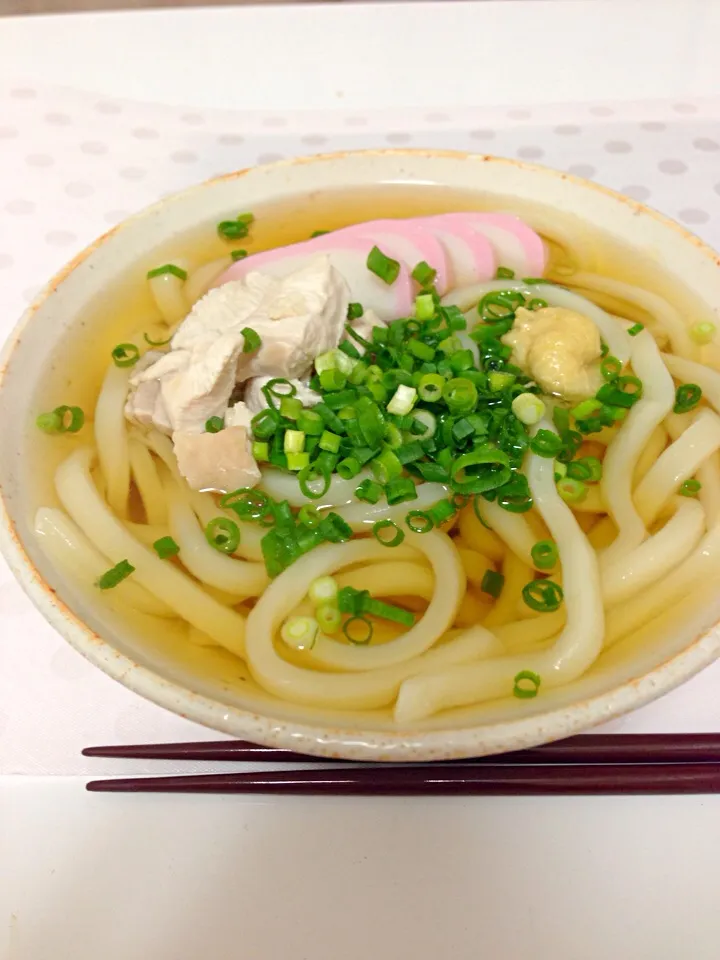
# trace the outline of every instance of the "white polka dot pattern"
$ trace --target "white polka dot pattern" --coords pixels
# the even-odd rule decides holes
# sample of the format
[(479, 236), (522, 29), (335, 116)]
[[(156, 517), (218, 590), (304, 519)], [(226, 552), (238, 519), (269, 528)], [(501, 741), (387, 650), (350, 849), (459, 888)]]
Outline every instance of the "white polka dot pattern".
[[(428, 147), (486, 152), (543, 164), (613, 187), (670, 215), (720, 249), (720, 103), (711, 101), (632, 104), (518, 105), (479, 110), (383, 111), (259, 115), (219, 113), (123, 102), (64, 91), (43, 90), (17, 82), (0, 91), (0, 339), (6, 337), (12, 323), (39, 292), (39, 285), (86, 243), (147, 204), (217, 173), (309, 153), (369, 147)], [(122, 765), (90, 763), (80, 757), (81, 746), (102, 741), (212, 739), (218, 736), (152, 706), (102, 675), (71, 650), (35, 611), (0, 560), (0, 633), (5, 638), (0, 646), (0, 773), (122, 773)], [(720, 729), (720, 699), (706, 696), (705, 720), (696, 713), (690, 725), (697, 729)], [(621, 722), (625, 730), (648, 729), (645, 710)], [(127, 772), (162, 772), (159, 764), (131, 764)], [(43, 710), (27, 711), (26, 703), (42, 703)], [(683, 712), (688, 716), (687, 692)]]

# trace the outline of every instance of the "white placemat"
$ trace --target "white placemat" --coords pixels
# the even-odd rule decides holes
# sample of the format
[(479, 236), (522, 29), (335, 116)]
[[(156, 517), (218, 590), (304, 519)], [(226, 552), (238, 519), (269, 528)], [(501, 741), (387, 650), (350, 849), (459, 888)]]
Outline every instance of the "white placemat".
[[(682, 222), (720, 249), (720, 101), (613, 103), (420, 112), (236, 113), (188, 110), (97, 98), (76, 91), (17, 85), (0, 89), (0, 338), (4, 338), (43, 282), (86, 243), (137, 209), (202, 179), (249, 165), (302, 154), (371, 147), (437, 147), (491, 153), (535, 161), (599, 181), (651, 205)], [(153, 706), (106, 678), (71, 649), (36, 612), (0, 560), (0, 775), (122, 772), (122, 765), (85, 761), (78, 752), (90, 743), (214, 738), (218, 735)], [(607, 729), (630, 731), (720, 730), (720, 663), (662, 700), (609, 725)], [(134, 763), (125, 768), (160, 771), (160, 766)]]

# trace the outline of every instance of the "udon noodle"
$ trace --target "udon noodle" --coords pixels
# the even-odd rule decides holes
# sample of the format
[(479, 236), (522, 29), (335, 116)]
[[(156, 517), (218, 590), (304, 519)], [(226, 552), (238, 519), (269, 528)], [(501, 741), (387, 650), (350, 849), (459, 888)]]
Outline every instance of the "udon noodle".
[[(168, 430), (126, 416), (126, 406), (143, 365), (174, 350), (189, 311), (239, 259), (225, 255), (194, 265), (180, 260), (148, 281), (158, 311), (151, 324), (134, 329), (108, 367), (76, 449), (63, 458), (53, 478), (59, 504), (37, 510), (35, 534), (54, 566), (71, 579), (98, 586), (102, 603), (184, 625), (187, 644), (222, 648), (246, 663), (255, 682), (277, 698), (316, 707), (344, 710), (392, 708), (397, 724), (411, 724), (444, 710), (508, 697), (531, 698), (583, 676), (605, 649), (660, 617), (678, 601), (720, 575), (720, 374), (713, 368), (715, 331), (687, 316), (657, 292), (593, 270), (586, 248), (548, 215), (528, 219), (555, 251), (542, 278), (516, 279), (508, 269), (478, 282), (447, 284), (433, 302), (415, 299), (416, 316), (397, 341), (417, 352), (405, 363), (417, 413), (424, 362), (432, 376), (486, 385), (497, 371), (522, 447), (512, 468), (516, 491), (504, 497), (473, 482), (506, 463), (507, 455), (471, 462), (465, 474), (435, 447), (422, 448), (439, 468), (412, 472), (412, 460), (403, 461), (402, 478), (413, 481), (399, 501), (388, 495), (391, 481), (373, 461), (360, 462), (347, 438), (342, 441), (358, 465), (339, 474), (333, 462), (322, 497), (315, 498), (312, 471), (301, 484), (291, 456), (307, 466), (306, 450), (285, 448), (272, 466), (261, 431), (249, 438), (261, 469), (251, 499), (222, 497), (230, 490), (196, 489), (183, 472)], [(592, 323), (603, 349), (593, 371), (609, 371), (606, 384), (628, 383), (626, 406), (603, 402), (598, 385), (578, 401), (537, 385), (514, 344), (512, 362), (501, 347), (526, 314), (556, 309)], [(438, 424), (436, 410), (419, 422), (438, 434), (410, 433), (409, 407), (390, 413), (388, 390), (373, 393), (386, 419), (383, 444), (395, 452), (441, 434), (447, 421), (457, 459), (488, 444), (464, 441), (469, 409)], [(330, 515), (336, 533), (301, 549), (283, 566), (268, 549), (268, 530), (295, 524), (296, 542)], [(426, 310), (456, 320), (446, 335), (458, 364), (444, 377), (440, 350)], [(369, 360), (379, 361), (383, 339), (373, 340), (371, 321), (363, 350), (346, 350), (368, 382)], [(495, 336), (497, 364), (477, 330), (492, 323), (510, 304), (513, 320)], [(369, 632), (360, 639), (338, 624), (348, 611)], [(317, 595), (323, 588), (330, 608), (344, 596), (351, 607), (319, 613)], [(521, 395), (542, 403), (531, 417), (510, 401)], [(358, 500), (361, 483), (368, 489), (379, 482), (387, 495)], [(61, 408), (55, 431), (69, 432), (67, 409)], [(339, 373), (332, 387), (338, 393), (355, 381)], [(582, 427), (606, 408), (612, 412), (594, 429)], [(497, 403), (483, 391), (473, 413)], [(307, 434), (285, 417), (287, 432)], [(236, 507), (260, 502), (256, 515)], [(403, 436), (393, 441), (395, 419)]]

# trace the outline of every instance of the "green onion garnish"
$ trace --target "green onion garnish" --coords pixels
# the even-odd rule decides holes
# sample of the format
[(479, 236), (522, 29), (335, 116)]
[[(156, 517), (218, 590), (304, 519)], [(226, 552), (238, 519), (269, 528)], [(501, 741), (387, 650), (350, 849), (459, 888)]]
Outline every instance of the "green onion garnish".
[(269, 462), (270, 448), (268, 443), (263, 441), (253, 441), (252, 446), (252, 454), (254, 459), (259, 462)]
[(400, 272), (400, 265), (398, 261), (388, 257), (375, 245), (368, 254), (367, 263), (367, 268), (377, 276), (384, 282), (389, 285), (395, 282)]
[(532, 671), (526, 670), (519, 672), (514, 679), (513, 695), (518, 698), (523, 699), (531, 699), (537, 696), (541, 681), (540, 676)]
[(164, 346), (171, 342), (172, 336), (162, 340), (154, 340), (149, 337), (147, 333), (143, 334), (144, 339), (150, 346), (155, 347), (159, 347)]
[(255, 217), (251, 214), (247, 213), (241, 214), (234, 220), (228, 220), (220, 222), (217, 227), (218, 234), (222, 239), (229, 240), (243, 239), (249, 235), (249, 227)]
[(224, 426), (224, 418), (217, 416), (213, 416), (206, 421), (205, 426), (206, 432), (215, 434), (223, 430)]
[(224, 517), (219, 517), (210, 521), (206, 527), (205, 534), (208, 543), (216, 549), (225, 553), (232, 553), (236, 550), (240, 543), (240, 530), (238, 526), (235, 522)]
[(327, 603), (317, 607), (315, 611), (315, 616), (321, 631), (326, 634), (334, 634), (340, 629), (342, 621), (340, 612), (335, 604)]
[(404, 532), (392, 521), (386, 519), (374, 523), (372, 529), (373, 536), (383, 545), (389, 547), (396, 547), (404, 540), (405, 536)]
[(643, 391), (642, 381), (633, 376), (619, 376), (601, 387), (595, 397), (607, 405), (628, 408), (632, 406), (642, 397)]
[(437, 275), (437, 271), (431, 267), (426, 261), (420, 261), (414, 268), (411, 275), (414, 280), (422, 287), (428, 287), (434, 282)]
[(504, 585), (505, 579), (504, 575), (493, 570), (487, 570), (485, 573), (481, 582), (481, 591), (497, 599), (502, 591)]
[(319, 229), (312, 232), (310, 236), (311, 239), (326, 235), (331, 232), (328, 230)]
[(48, 434), (61, 433), (76, 433), (83, 427), (85, 420), (84, 412), (80, 407), (63, 405), (56, 408), (52, 412), (40, 414), (36, 420), (36, 426)]
[(385, 487), (386, 500), (389, 505), (394, 505), (402, 502), (411, 501), (417, 498), (417, 493), (415, 485), (409, 477), (399, 477), (387, 483)]
[(586, 497), (588, 493), (588, 489), (584, 482), (564, 476), (556, 484), (558, 492), (562, 499), (570, 505), (582, 502)]
[(309, 598), (314, 605), (317, 606), (323, 603), (333, 603), (337, 601), (338, 593), (338, 588), (336, 580), (331, 576), (323, 576), (313, 581), (310, 585), (308, 593)]
[(530, 608), (538, 612), (552, 612), (559, 608), (563, 599), (563, 591), (560, 585), (549, 579), (536, 579), (525, 585), (522, 589), (522, 595), (525, 602)]
[(517, 418), (524, 424), (530, 426), (537, 424), (545, 415), (545, 405), (541, 398), (534, 394), (527, 392), (516, 395), (513, 400), (511, 406), (512, 411)]
[(551, 540), (544, 540), (536, 542), (531, 550), (531, 556), (535, 567), (540, 570), (548, 570), (553, 568), (557, 562), (559, 556), (556, 544)]
[(515, 274), (514, 270), (506, 267), (501, 266), (497, 268), (496, 275), (496, 279), (515, 279)]
[(474, 494), (483, 493), (501, 486), (509, 480), (512, 472), (509, 463), (508, 454), (488, 444), (478, 448), (453, 460), (451, 467), (451, 482), (455, 491), (462, 493)]
[(717, 329), (713, 323), (707, 322), (699, 322), (691, 327), (689, 331), (690, 338), (698, 345), (707, 345), (714, 339)]
[(618, 358), (609, 355), (600, 363), (600, 371), (603, 379), (609, 382), (617, 378), (620, 374), (622, 370), (622, 363)]
[(383, 493), (383, 488), (381, 484), (368, 478), (361, 482), (359, 486), (355, 489), (355, 496), (358, 500), (372, 504), (376, 504), (379, 500)]
[(439, 527), (456, 514), (456, 510), (453, 504), (448, 500), (441, 500), (433, 506), (427, 511), (431, 517), (435, 525)]
[(127, 560), (123, 560), (101, 575), (101, 577), (96, 581), (96, 585), (102, 590), (111, 589), (115, 587), (135, 571), (135, 567), (130, 564)]
[(673, 412), (677, 414), (687, 413), (696, 407), (702, 398), (702, 389), (696, 384), (690, 383), (678, 386), (676, 390)]
[(433, 519), (429, 512), (420, 510), (414, 510), (408, 512), (405, 519), (407, 525), (413, 532), (422, 534), (428, 532), (433, 529), (434, 525)]
[(152, 278), (164, 275), (172, 275), (184, 282), (187, 278), (187, 271), (171, 263), (168, 263), (150, 270), (147, 274), (147, 279), (152, 279)]
[(544, 308), (548, 306), (548, 302), (541, 298), (532, 298), (526, 303), (526, 308), (533, 311), (538, 310)]
[(703, 485), (697, 479), (689, 479), (682, 484), (679, 490), (680, 495), (687, 497), (693, 497), (697, 495)]
[(261, 337), (257, 333), (256, 331), (248, 327), (246, 327), (241, 330), (241, 334), (244, 338), (243, 349), (243, 353), (249, 353), (259, 349), (262, 343)]
[(348, 304), (347, 314), (347, 318), (350, 322), (355, 319), (358, 319), (363, 316), (364, 310), (361, 304), (356, 302), (352, 302)]
[(634, 337), (644, 330), (644, 325), (638, 322), (632, 325), (627, 331), (628, 335)]
[(111, 352), (112, 359), (116, 366), (123, 368), (132, 366), (136, 364), (140, 357), (140, 350), (134, 343), (122, 343), (115, 346)]
[(354, 616), (345, 621), (343, 625), (343, 633), (348, 641), (355, 645), (365, 645), (369, 644), (372, 638), (374, 630), (372, 623), (366, 617), (358, 616)]
[(248, 256), (248, 251), (244, 249), (235, 249), (230, 252), (231, 259), (234, 262), (244, 259)]
[(321, 467), (316, 463), (305, 467), (298, 473), (298, 481), (302, 494), (310, 499), (320, 499), (326, 494), (330, 487), (331, 481), (331, 475), (330, 471)]
[(160, 559), (166, 559), (178, 555), (180, 551), (180, 547), (171, 536), (166, 536), (157, 540), (153, 543), (153, 547)]
[(313, 618), (296, 616), (288, 619), (281, 628), (281, 639), (289, 646), (297, 650), (311, 650), (316, 641), (319, 623)]

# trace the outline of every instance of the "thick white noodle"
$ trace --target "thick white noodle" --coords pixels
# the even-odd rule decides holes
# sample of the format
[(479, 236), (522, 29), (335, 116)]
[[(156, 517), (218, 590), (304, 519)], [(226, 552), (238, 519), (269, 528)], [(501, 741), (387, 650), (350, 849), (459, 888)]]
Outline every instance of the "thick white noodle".
[[(247, 644), (247, 660), (254, 678), (265, 689), (279, 697), (301, 703), (349, 709), (383, 706), (393, 702), (401, 681), (420, 672), (436, 669), (456, 657), (462, 662), (497, 652), (498, 644), (487, 632), (478, 627), (468, 652), (461, 637), (409, 660), (389, 667), (353, 673), (324, 673), (314, 670), (307, 670), (284, 661), (275, 650), (274, 636), (285, 617), (301, 602), (313, 580), (353, 564), (386, 560), (388, 550), (373, 540), (359, 540), (347, 543), (322, 545), (301, 559), (274, 581), (259, 600), (248, 617)], [(446, 607), (444, 616), (436, 616), (440, 611), (437, 605), (433, 614), (439, 633), (429, 638), (429, 644), (434, 643), (452, 622), (456, 603), (462, 593), (463, 575), (458, 571), (458, 583), (452, 584), (452, 573), (443, 570), (443, 589), (439, 594)], [(417, 558), (417, 551), (404, 544), (393, 549), (397, 561)], [(407, 540), (414, 548), (422, 540), (441, 538), (445, 534), (410, 534)], [(372, 653), (374, 648), (370, 647), (361, 652)], [(480, 653), (474, 644), (480, 643)]]
[[(554, 687), (571, 681), (582, 674), (593, 663), (601, 649), (604, 632), (604, 615), (597, 558), (571, 511), (557, 493), (553, 460), (531, 455), (529, 459), (528, 480), (537, 508), (557, 545), (564, 578), (565, 627), (550, 649), (532, 654), (499, 657), (486, 663), (465, 665), (462, 669), (452, 668), (434, 675), (413, 678), (402, 683), (395, 709), (395, 718), (398, 723), (412, 723), (443, 709), (511, 695), (515, 677), (519, 671), (530, 670), (541, 676), (542, 688)], [(552, 429), (544, 420), (539, 426)]]
[(551, 306), (563, 307), (585, 315), (596, 325), (611, 354), (625, 363), (629, 358), (633, 341), (627, 334), (622, 323), (616, 318), (582, 296), (553, 284), (540, 284), (529, 286), (519, 281), (509, 280), (507, 281), (492, 281), (457, 289), (443, 299), (443, 305), (457, 305), (463, 310), (467, 310), (481, 299), (486, 293), (499, 290), (516, 290), (529, 297), (536, 297), (544, 300)]
[(162, 484), (152, 457), (148, 448), (132, 436), (129, 441), (129, 458), (132, 475), (143, 503), (148, 524), (157, 525), (167, 524), (167, 509)]
[[(85, 585), (92, 585), (113, 566), (113, 562), (96, 548), (75, 523), (62, 511), (56, 508), (40, 507), (36, 513), (34, 530), (43, 551), (56, 569)], [(104, 597), (120, 610), (127, 606), (148, 614), (161, 617), (176, 617), (175, 611), (158, 599), (129, 577), (110, 591), (104, 591)]]
[(504, 558), (502, 570), (505, 579), (499, 597), (485, 619), (483, 625), (489, 629), (498, 627), (508, 622), (516, 619), (518, 607), (522, 597), (522, 589), (533, 577), (533, 570), (531, 566), (521, 561), (513, 551), (508, 551)]
[(703, 409), (680, 437), (666, 448), (635, 490), (634, 498), (638, 512), (646, 525), (650, 525), (658, 514), (663, 506), (678, 489), (684, 481), (694, 476), (699, 467), (720, 447), (720, 417), (709, 409)]
[(118, 518), (114, 516), (95, 488), (90, 474), (95, 452), (89, 448), (82, 448), (76, 451), (59, 466), (55, 475), (55, 484), (58, 496), (68, 514), (97, 548), (116, 563), (125, 558), (135, 569), (133, 579), (190, 623), (207, 633), (231, 652), (239, 656), (244, 656), (245, 617), (215, 601), (194, 581), (171, 563), (159, 559), (157, 555), (133, 537)]
[(696, 476), (701, 485), (698, 497), (706, 515), (708, 530), (720, 519), (720, 453), (715, 452), (698, 468)]
[(130, 465), (127, 426), (124, 411), (128, 391), (130, 370), (111, 364), (107, 369), (95, 408), (94, 431), (100, 466), (105, 483), (106, 497), (108, 504), (118, 516), (125, 517), (127, 513), (130, 484)]
[(192, 307), (210, 288), (214, 282), (233, 262), (231, 257), (225, 256), (206, 263), (196, 269), (189, 274), (184, 286), (184, 298), (188, 307)]
[(681, 383), (696, 383), (701, 389), (705, 400), (714, 408), (716, 412), (720, 413), (720, 373), (710, 369), (706, 366), (688, 359), (668, 354), (662, 354), (663, 359), (667, 368), (674, 378)]
[[(312, 650), (313, 659), (337, 670), (354, 671), (365, 671), (387, 667), (409, 660), (427, 651), (450, 627), (463, 596), (466, 583), (463, 569), (451, 540), (446, 534), (432, 532), (426, 535), (413, 535), (413, 545), (423, 553), (431, 565), (436, 586), (425, 613), (413, 626), (392, 642), (364, 647), (337, 642), (323, 635), (319, 635)], [(390, 573), (387, 582), (395, 593), (401, 582)], [(383, 590), (376, 580), (376, 591)]]
[(640, 307), (650, 314), (668, 334), (674, 353), (692, 358), (697, 355), (698, 349), (690, 338), (688, 329), (679, 311), (659, 295), (627, 283), (596, 274), (586, 273), (578, 273), (573, 275), (571, 282), (587, 290), (605, 292)]
[(164, 485), (168, 506), (168, 515), (171, 534), (180, 547), (180, 560), (188, 571), (201, 581), (233, 595), (243, 598), (259, 596), (270, 581), (264, 564), (237, 559), (220, 552), (210, 545), (189, 503), (182, 495), (177, 484), (169, 479)]
[[(185, 295), (185, 282), (173, 274), (165, 273), (148, 280), (150, 291), (157, 307), (166, 323), (171, 327), (183, 320), (189, 311), (189, 305)], [(178, 261), (174, 264), (183, 269), (187, 269), (186, 261)]]
[(620, 556), (641, 544), (647, 534), (645, 524), (636, 506), (632, 488), (634, 471), (642, 452), (656, 428), (672, 409), (675, 395), (673, 381), (664, 364), (654, 340), (646, 330), (635, 336), (632, 351), (632, 363), (635, 374), (643, 383), (643, 396), (633, 407), (619, 430), (613, 443), (608, 447), (604, 461), (601, 488), (608, 512), (618, 528), (618, 537), (604, 553), (601, 562), (603, 569)]
[(489, 528), (495, 532), (518, 558), (528, 567), (535, 567), (531, 555), (531, 551), (538, 539), (532, 530), (525, 515), (513, 513), (502, 508), (495, 501), (487, 501), (480, 497), (476, 500), (478, 511)]
[(666, 575), (686, 558), (697, 545), (705, 532), (706, 518), (702, 505), (695, 500), (677, 497), (670, 501), (675, 511), (671, 519), (656, 533), (612, 564), (602, 569), (602, 580), (603, 598), (606, 604), (610, 605), (622, 602)]
[(428, 482), (419, 484), (416, 488), (416, 499), (391, 506), (383, 499), (376, 504), (369, 504), (356, 501), (345, 506), (340, 507), (335, 511), (340, 516), (356, 531), (360, 531), (380, 520), (389, 519), (405, 529), (405, 518), (410, 511), (417, 510), (426, 510), (448, 496), (448, 488), (442, 484)]
[(126, 520), (123, 524), (135, 538), (146, 545), (151, 545), (160, 539), (170, 534), (169, 528), (165, 525), (153, 525), (138, 523)]
[(171, 440), (155, 430), (151, 430), (146, 434), (139, 431), (132, 432), (134, 436), (158, 456), (168, 469), (200, 521), (204, 528), (213, 518), (224, 517), (238, 524), (241, 532), (241, 541), (235, 555), (251, 560), (262, 560), (261, 541), (266, 531), (257, 524), (242, 521), (231, 511), (219, 507), (210, 493), (190, 490), (185, 479), (180, 475)]

